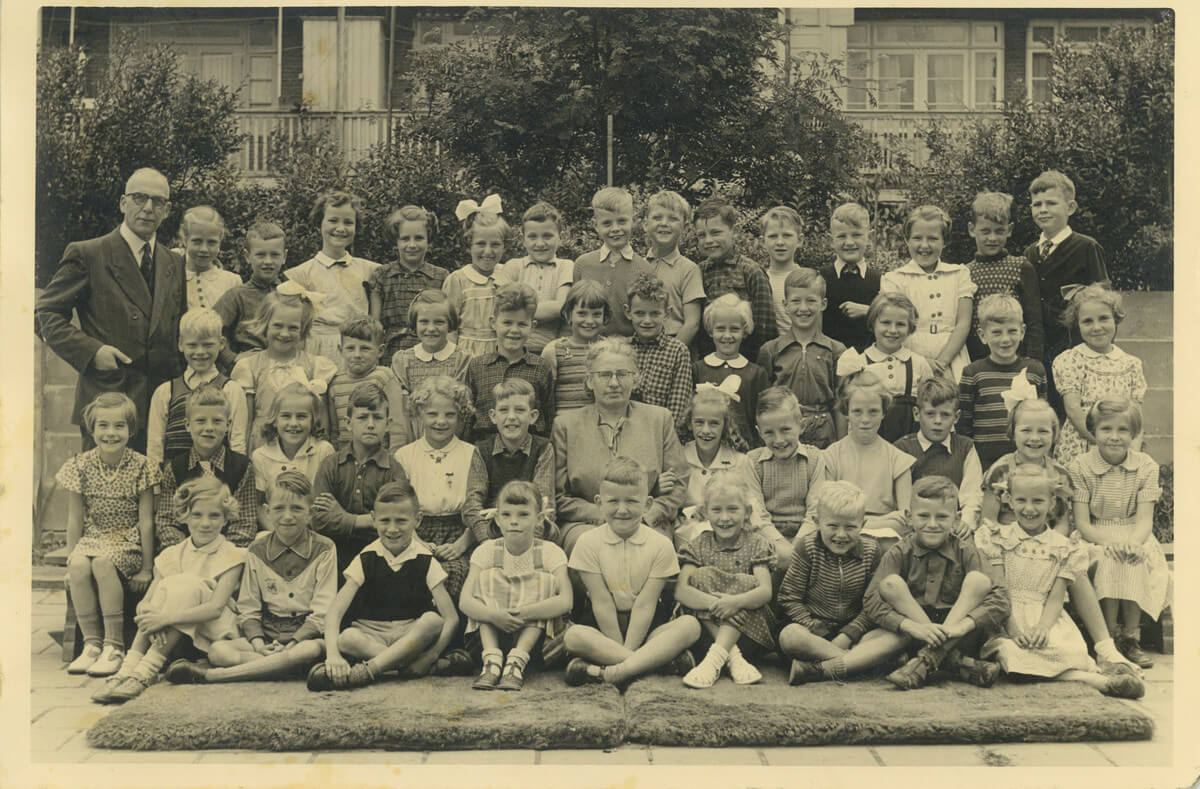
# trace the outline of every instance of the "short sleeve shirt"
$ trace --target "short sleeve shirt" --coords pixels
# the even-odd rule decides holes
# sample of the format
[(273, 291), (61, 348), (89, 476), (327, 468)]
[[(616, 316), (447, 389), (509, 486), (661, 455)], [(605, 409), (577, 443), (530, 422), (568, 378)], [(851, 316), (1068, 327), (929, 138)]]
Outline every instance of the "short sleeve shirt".
[(583, 572), (600, 573), (613, 597), (618, 612), (631, 611), (638, 594), (650, 578), (669, 578), (677, 575), (680, 569), (674, 547), (669, 539), (643, 524), (627, 539), (616, 534), (607, 523), (582, 534), (572, 551), (568, 567)]
[[(366, 580), (360, 556), (364, 553), (373, 552), (384, 558), (389, 568), (394, 571), (410, 560), (420, 555), (433, 554), (423, 542), (414, 538), (399, 555), (394, 555), (378, 540), (371, 543), (352, 559), (344, 572), (345, 579), (354, 581), (361, 587)], [(447, 574), (436, 559), (431, 559), (426, 575), (426, 585), (431, 591), (446, 580)]]

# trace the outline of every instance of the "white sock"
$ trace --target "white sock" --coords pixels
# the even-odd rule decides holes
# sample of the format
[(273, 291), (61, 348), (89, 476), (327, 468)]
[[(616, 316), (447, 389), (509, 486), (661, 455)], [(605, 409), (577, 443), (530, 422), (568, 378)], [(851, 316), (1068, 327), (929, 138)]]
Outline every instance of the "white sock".
[(1097, 658), (1108, 662), (1131, 663), (1120, 652), (1117, 648), (1114, 639), (1110, 638), (1096, 643), (1094, 649)]
[(115, 676), (124, 677), (132, 675), (138, 664), (144, 656), (144, 653), (130, 649), (126, 654), (118, 671)]
[(702, 662), (711, 663), (716, 663), (719, 667), (723, 667), (731, 658), (731, 651), (728, 651), (716, 643), (713, 643), (706, 654)]

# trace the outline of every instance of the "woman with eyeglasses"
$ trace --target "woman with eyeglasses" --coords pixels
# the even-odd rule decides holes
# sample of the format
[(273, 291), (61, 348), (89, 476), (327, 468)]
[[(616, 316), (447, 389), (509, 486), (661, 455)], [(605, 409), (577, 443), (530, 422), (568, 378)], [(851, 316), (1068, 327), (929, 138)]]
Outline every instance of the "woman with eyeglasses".
[(643, 521), (671, 539), (685, 494), (689, 470), (669, 412), (666, 408), (630, 401), (637, 382), (638, 370), (633, 349), (625, 338), (607, 337), (596, 342), (588, 349), (586, 385), (594, 395), (594, 403), (563, 414), (555, 420), (552, 435), (557, 467), (556, 494), (562, 548), (569, 555), (580, 535), (604, 522), (596, 498), (606, 468), (618, 455), (635, 459), (646, 471), (651, 500)]

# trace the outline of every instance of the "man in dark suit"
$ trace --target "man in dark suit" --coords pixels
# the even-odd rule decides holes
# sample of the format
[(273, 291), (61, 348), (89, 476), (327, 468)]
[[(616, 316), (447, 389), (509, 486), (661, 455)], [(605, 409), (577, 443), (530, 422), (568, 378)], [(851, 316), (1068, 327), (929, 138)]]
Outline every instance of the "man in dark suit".
[[(35, 319), (38, 333), (51, 349), (79, 372), (72, 422), (80, 426), (85, 451), (95, 445), (81, 421), (81, 410), (101, 392), (120, 391), (130, 397), (138, 409), (138, 432), (130, 439), (130, 447), (145, 452), (147, 415), (152, 391), (160, 384), (181, 373), (184, 364), (178, 348), (178, 324), (187, 303), (182, 259), (156, 242), (155, 232), (170, 210), (169, 185), (163, 173), (145, 167), (131, 174), (119, 203), (124, 219), (120, 226), (106, 236), (69, 244), (49, 285), (36, 302)], [(79, 326), (71, 324), (72, 313), (78, 314)]]

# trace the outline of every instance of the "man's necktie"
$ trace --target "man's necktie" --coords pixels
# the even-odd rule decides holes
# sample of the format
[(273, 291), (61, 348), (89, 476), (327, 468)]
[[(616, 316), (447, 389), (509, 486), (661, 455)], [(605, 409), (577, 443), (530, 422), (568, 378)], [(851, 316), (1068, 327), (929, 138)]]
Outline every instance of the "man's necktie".
[(152, 295), (153, 294), (154, 286), (154, 263), (151, 251), (150, 244), (146, 243), (142, 248), (142, 252), (140, 268), (141, 273)]

